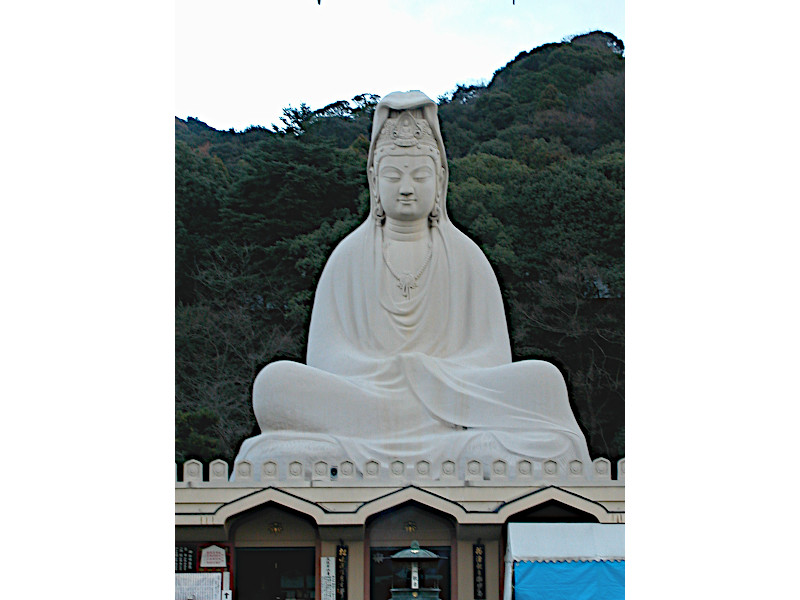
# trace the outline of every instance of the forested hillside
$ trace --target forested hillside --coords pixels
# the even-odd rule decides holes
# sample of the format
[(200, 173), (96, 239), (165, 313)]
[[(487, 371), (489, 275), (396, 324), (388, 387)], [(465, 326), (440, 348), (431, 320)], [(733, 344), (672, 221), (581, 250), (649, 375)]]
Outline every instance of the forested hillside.
[[(498, 275), (506, 306), (514, 358), (542, 358), (557, 364), (567, 379), (573, 409), (586, 434), (591, 455), (616, 459), (624, 455), (624, 62), (622, 41), (607, 33), (596, 32), (524, 52), (498, 71), (487, 86), (462, 86), (437, 101), (451, 171), (447, 204), (452, 221), (480, 245)], [(239, 132), (214, 130), (196, 119), (176, 120), (176, 459), (233, 459), (243, 439), (258, 432), (251, 406), (251, 386), (256, 373), (267, 363), (280, 358), (303, 361), (310, 310), (317, 279), (332, 248), (367, 217), (369, 200), (365, 171), (372, 115), (378, 96), (365, 94), (314, 111), (306, 106), (285, 109), (280, 124)]]

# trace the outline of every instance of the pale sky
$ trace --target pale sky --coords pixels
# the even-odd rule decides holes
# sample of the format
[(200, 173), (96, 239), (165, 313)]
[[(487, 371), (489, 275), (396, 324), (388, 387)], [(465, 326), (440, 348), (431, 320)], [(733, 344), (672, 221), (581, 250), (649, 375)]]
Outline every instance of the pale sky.
[(267, 126), (278, 122), (284, 107), (304, 102), (314, 109), (367, 92), (383, 96), (394, 90), (420, 89), (434, 99), (454, 89), (458, 83), (488, 83), (494, 72), (523, 51), (573, 35), (600, 29), (625, 40), (624, 0), (515, 0), (429, 0), (323, 0), (319, 6), (316, 0), (177, 0), (175, 4), (175, 115), (182, 118), (193, 116), (216, 128), (242, 130), (253, 124)]

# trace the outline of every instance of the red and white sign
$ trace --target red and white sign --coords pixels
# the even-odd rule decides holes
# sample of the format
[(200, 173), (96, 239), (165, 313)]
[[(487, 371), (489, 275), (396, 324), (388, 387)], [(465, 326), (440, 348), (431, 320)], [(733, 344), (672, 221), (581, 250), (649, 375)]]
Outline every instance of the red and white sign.
[(201, 553), (200, 568), (224, 568), (227, 566), (226, 559), (226, 554), (224, 549), (215, 545), (213, 545), (202, 549)]

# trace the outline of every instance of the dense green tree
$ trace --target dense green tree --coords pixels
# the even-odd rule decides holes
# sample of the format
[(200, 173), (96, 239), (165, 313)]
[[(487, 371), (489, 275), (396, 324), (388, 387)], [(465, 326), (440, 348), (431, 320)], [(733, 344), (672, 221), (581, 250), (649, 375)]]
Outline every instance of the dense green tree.
[[(284, 317), (285, 301), (274, 281), (257, 275), (253, 270), (254, 250), (246, 245), (224, 244), (213, 251), (206, 264), (193, 271), (197, 289), (197, 300), (190, 304), (178, 304), (176, 311), (176, 435), (194, 425), (198, 427), (196, 439), (214, 437), (218, 442), (203, 453), (179, 437), (175, 456), (201, 455), (207, 460), (210, 452), (223, 450), (220, 455), (229, 458), (240, 441), (251, 432), (254, 425), (250, 401), (250, 393), (252, 382), (259, 368), (277, 357), (301, 355), (297, 326)], [(214, 419), (204, 418), (213, 413)]]
[(190, 274), (193, 268), (216, 242), (219, 238), (219, 212), (224, 202), (230, 182), (230, 177), (225, 166), (219, 157), (212, 157), (207, 154), (208, 145), (204, 145), (195, 151), (185, 143), (177, 140), (176, 144), (175, 167), (176, 274), (176, 299), (187, 301), (193, 298), (193, 284)]
[(267, 247), (285, 238), (311, 231), (324, 221), (329, 220), (337, 210), (355, 208), (355, 201), (366, 181), (363, 164), (358, 154), (350, 150), (339, 150), (327, 142), (313, 142), (286, 137), (260, 142), (243, 157), (243, 173), (233, 185), (228, 204), (221, 212), (223, 229), (228, 237), (247, 243)]

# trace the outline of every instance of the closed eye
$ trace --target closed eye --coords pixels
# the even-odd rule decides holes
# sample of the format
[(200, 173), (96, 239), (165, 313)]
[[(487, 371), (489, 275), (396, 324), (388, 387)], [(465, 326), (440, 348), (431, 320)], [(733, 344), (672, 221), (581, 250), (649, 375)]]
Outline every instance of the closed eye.
[(388, 181), (393, 182), (399, 181), (401, 177), (401, 173), (394, 169), (381, 170), (380, 177)]
[(425, 181), (430, 178), (433, 174), (429, 168), (423, 167), (413, 172), (412, 176), (415, 181)]

